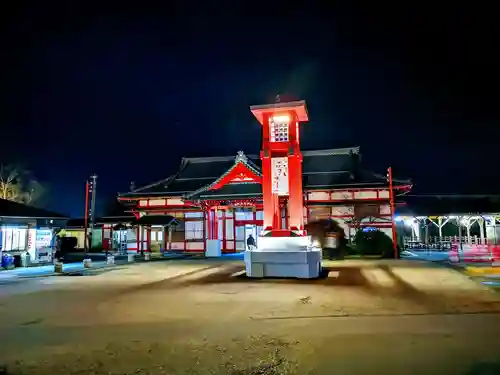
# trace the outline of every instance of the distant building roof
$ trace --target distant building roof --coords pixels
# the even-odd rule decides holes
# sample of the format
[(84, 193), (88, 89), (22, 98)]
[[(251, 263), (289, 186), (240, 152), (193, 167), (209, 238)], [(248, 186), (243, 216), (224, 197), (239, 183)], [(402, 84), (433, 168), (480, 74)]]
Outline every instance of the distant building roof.
[[(125, 224), (134, 225), (138, 224), (143, 225), (177, 225), (178, 221), (172, 216), (168, 215), (147, 215), (137, 219), (133, 216), (105, 217), (100, 218), (96, 218), (95, 223), (94, 223), (96, 227), (101, 227), (104, 225), (108, 225)], [(68, 220), (67, 225), (68, 228), (83, 228), (85, 224), (85, 220), (82, 218), (77, 218)]]
[(44, 219), (67, 219), (68, 217), (64, 215), (46, 210), (11, 201), (0, 199), (0, 218), (21, 218)]
[(396, 209), (396, 214), (400, 216), (433, 216), (464, 215), (495, 214), (500, 213), (500, 195), (468, 195), (452, 194), (450, 195), (408, 195), (404, 197), (405, 204), (402, 206), (398, 205)]
[[(104, 217), (96, 218), (94, 224), (100, 226), (104, 224), (108, 224), (113, 225), (111, 224), (126, 223), (132, 223), (136, 221), (135, 216), (131, 215), (122, 215), (120, 216), (108, 216)], [(73, 218), (68, 220), (67, 227), (74, 228), (83, 228), (85, 224), (85, 218)]]

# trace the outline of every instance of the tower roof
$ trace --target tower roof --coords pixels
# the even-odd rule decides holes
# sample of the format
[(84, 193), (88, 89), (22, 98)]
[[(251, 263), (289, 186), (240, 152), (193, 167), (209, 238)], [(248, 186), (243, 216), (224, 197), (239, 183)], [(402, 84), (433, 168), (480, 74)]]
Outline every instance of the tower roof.
[(271, 104), (263, 105), (255, 105), (250, 107), (250, 109), (253, 114), (262, 125), (263, 123), (263, 114), (271, 112), (280, 113), (289, 111), (293, 111), (297, 114), (299, 122), (304, 122), (308, 121), (308, 115), (305, 101), (301, 100), (303, 101), (299, 101), (280, 103)]

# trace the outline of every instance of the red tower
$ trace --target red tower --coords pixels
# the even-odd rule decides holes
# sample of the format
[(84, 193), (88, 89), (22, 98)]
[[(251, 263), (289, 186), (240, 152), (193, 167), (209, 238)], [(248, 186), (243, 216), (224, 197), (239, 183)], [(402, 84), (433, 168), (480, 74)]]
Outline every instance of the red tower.
[[(262, 187), (264, 212), (263, 225), (265, 234), (275, 237), (290, 237), (304, 234), (304, 223), (302, 177), (302, 154), (300, 149), (299, 128), (299, 123), (308, 121), (308, 116), (305, 101), (295, 101), (297, 102), (280, 103), (269, 105), (250, 106), (250, 110), (263, 127), (263, 138), (261, 154), (262, 166)], [(286, 228), (282, 228), (281, 207), (285, 207), (288, 213), (288, 219)]]

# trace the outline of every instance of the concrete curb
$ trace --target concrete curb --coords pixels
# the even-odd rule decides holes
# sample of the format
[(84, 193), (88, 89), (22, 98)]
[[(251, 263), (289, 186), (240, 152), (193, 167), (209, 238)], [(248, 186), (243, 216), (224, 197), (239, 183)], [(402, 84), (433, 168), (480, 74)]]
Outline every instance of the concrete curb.
[(62, 276), (66, 276), (79, 273), (90, 272), (94, 270), (100, 270), (110, 268), (114, 268), (114, 267), (127, 264), (128, 263), (124, 263), (122, 264), (118, 264), (102, 266), (98, 267), (84, 268), (80, 270), (66, 271), (68, 272), (58, 273), (54, 272), (50, 273), (36, 275), (18, 276), (12, 278), (14, 279), (26, 279), (41, 278), (45, 277)]
[(182, 256), (168, 256), (170, 257), (158, 258), (154, 258), (150, 260), (145, 260), (142, 258), (138, 258), (133, 262), (129, 262), (126, 260), (120, 260), (119, 262), (110, 265), (106, 264), (98, 266), (94, 266), (87, 268), (79, 269), (65, 272), (63, 267), (63, 273), (59, 273), (53, 272), (37, 274), (29, 275), (17, 275), (4, 279), (6, 280), (10, 280), (29, 279), (51, 277), (56, 276), (68, 276), (70, 275), (88, 272), (120, 266), (129, 265), (134, 265), (147, 263), (151, 262), (166, 261), (182, 259), (186, 259)]

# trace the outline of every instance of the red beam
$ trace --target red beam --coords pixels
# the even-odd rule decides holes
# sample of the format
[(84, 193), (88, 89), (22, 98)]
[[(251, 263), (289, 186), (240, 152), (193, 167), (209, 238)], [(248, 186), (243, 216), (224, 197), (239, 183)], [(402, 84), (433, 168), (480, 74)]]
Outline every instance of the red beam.
[(392, 171), (392, 167), (388, 168), (389, 190), (390, 199), (391, 215), (391, 219), (392, 235), (395, 259), (398, 259), (397, 242), (396, 225), (394, 220), (395, 206), (394, 201), (393, 182)]

